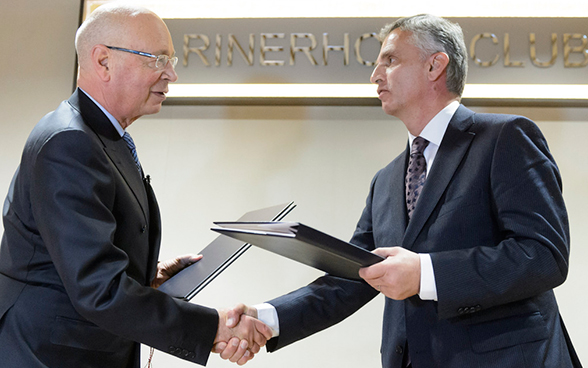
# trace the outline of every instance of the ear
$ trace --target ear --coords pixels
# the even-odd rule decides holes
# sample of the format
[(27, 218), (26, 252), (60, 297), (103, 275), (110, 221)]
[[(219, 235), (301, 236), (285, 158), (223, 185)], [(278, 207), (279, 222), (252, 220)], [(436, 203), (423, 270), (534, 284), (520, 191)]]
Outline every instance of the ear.
[(447, 54), (443, 52), (438, 52), (430, 56), (429, 61), (429, 70), (428, 74), (431, 81), (435, 81), (439, 79), (445, 71), (449, 62), (449, 58)]
[(109, 81), (111, 76), (110, 51), (106, 46), (102, 45), (95, 45), (91, 51), (91, 63), (94, 70), (101, 80), (105, 81)]

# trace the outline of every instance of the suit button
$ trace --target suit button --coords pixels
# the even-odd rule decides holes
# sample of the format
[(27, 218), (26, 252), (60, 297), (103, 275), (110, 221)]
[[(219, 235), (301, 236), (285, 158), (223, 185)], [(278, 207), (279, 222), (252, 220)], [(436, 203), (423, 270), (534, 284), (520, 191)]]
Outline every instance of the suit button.
[(465, 314), (467, 309), (462, 307), (460, 307), (457, 311), (458, 314), (461, 315)]
[(404, 351), (402, 346), (401, 345), (397, 345), (395, 351), (397, 354), (402, 355)]
[(146, 232), (147, 226), (145, 225), (143, 225), (141, 229), (141, 233), (145, 233)]

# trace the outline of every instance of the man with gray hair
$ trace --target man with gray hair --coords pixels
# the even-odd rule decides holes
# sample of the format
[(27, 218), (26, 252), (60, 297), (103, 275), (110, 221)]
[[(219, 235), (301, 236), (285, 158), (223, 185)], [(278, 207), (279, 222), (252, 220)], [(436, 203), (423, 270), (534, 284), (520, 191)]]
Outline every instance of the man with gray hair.
[[(274, 331), (274, 338), (268, 342), (268, 350), (273, 351), (335, 324), (352, 314), (380, 293), (386, 296), (381, 345), (382, 366), (386, 368), (540, 367), (561, 368), (580, 366), (560, 316), (553, 290), (567, 278), (569, 251), (569, 230), (559, 171), (542, 134), (533, 122), (521, 116), (475, 113), (460, 104), (467, 71), (467, 55), (461, 27), (446, 20), (427, 14), (398, 20), (382, 29), (382, 47), (370, 81), (375, 84), (385, 112), (400, 119), (409, 131), (407, 149), (374, 176), (364, 209), (350, 242), (384, 257), (384, 261), (360, 270), (361, 283), (327, 275), (298, 290), (254, 307), (239, 305), (228, 314), (238, 320), (239, 315), (255, 316), (267, 322)], [(222, 345), (215, 350), (224, 358), (237, 359), (243, 351), (235, 347)]]
[(109, 368), (140, 368), (140, 342), (193, 362), (205, 365), (214, 343), (235, 344), (248, 351), (238, 361), (245, 364), (271, 336), (271, 331), (259, 321), (252, 318), (241, 320), (236, 328), (226, 327), (226, 312), (176, 300), (154, 288), (200, 257), (186, 256), (159, 263), (160, 231), (159, 209), (148, 176), (144, 175), (134, 144), (126, 129), (140, 116), (159, 112), (170, 82), (178, 80), (174, 68), (177, 61), (169, 32), (164, 22), (156, 14), (141, 8), (115, 5), (102, 5), (95, 10), (79, 29), (76, 38), (79, 66), (78, 89), (54, 111), (45, 116), (34, 128), (26, 143), (19, 168), (14, 177), (4, 206), (3, 217), (5, 230), (0, 249), (0, 366), (7, 368), (84, 367)]

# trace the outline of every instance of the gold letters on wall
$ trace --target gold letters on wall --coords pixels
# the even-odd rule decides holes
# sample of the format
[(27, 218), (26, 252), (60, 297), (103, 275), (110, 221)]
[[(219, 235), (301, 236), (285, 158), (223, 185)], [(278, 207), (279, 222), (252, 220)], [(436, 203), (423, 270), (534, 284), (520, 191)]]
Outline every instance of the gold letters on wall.
[[(235, 47), (247, 65), (252, 66), (254, 62), (253, 58), (256, 45), (256, 34), (249, 34), (248, 53), (246, 53), (235, 35), (229, 33), (227, 46), (223, 45), (223, 35), (217, 34), (214, 48), (215, 59), (214, 66), (221, 66), (222, 62), (221, 57), (223, 50), (226, 51), (226, 66), (232, 66)], [(302, 53), (312, 65), (319, 65), (312, 52), (316, 49), (318, 44), (316, 36), (311, 33), (292, 33), (289, 37), (289, 65), (295, 65), (297, 53)], [(183, 41), (183, 66), (189, 66), (190, 55), (194, 53), (205, 66), (211, 66), (210, 60), (203, 53), (211, 48), (209, 37), (205, 34), (184, 34)], [(268, 52), (284, 52), (284, 45), (270, 45), (272, 39), (286, 39), (285, 33), (262, 33), (258, 35), (259, 49), (259, 65), (268, 66), (285, 66), (285, 60), (268, 60)], [(330, 45), (330, 33), (322, 33), (322, 56), (321, 65), (325, 66), (329, 64), (329, 52), (339, 51), (344, 53), (344, 60), (343, 65), (350, 65), (350, 46), (349, 33), (343, 34), (343, 45)], [(366, 60), (361, 52), (361, 46), (364, 41), (371, 38), (377, 38), (376, 33), (364, 33), (355, 40), (353, 51), (357, 62), (362, 65), (371, 66), (375, 65), (375, 56), (370, 54), (371, 60)], [(301, 46), (302, 41), (307, 41), (305, 46)]]
[[(588, 36), (581, 34), (576, 34), (564, 33), (562, 39), (564, 52), (563, 53), (564, 66), (567, 68), (578, 68), (588, 66)], [(489, 39), (495, 46), (500, 43), (499, 39), (495, 34), (489, 33), (482, 33), (474, 36), (470, 43), (469, 54), (473, 61), (478, 65), (482, 67), (490, 67), (498, 63), (501, 53), (496, 53), (492, 60), (481, 60), (476, 52), (477, 47), (481, 47), (482, 40)], [(543, 68), (554, 66), (558, 56), (558, 51), (557, 42), (559, 38), (557, 33), (552, 33), (550, 42), (551, 54), (551, 59), (548, 61), (540, 61), (537, 57), (537, 43), (535, 33), (529, 33), (529, 56), (533, 65)], [(511, 61), (510, 37), (510, 33), (505, 33), (503, 39), (503, 54), (505, 67), (525, 67), (525, 61)], [(578, 54), (580, 61), (571, 61), (573, 54)], [(573, 44), (578, 40), (582, 42), (579, 44)]]
[[(183, 62), (175, 68), (180, 80), (173, 85), (178, 101), (194, 96), (221, 96), (210, 100), (224, 102), (224, 92), (238, 94), (244, 98), (243, 103), (251, 103), (249, 96), (264, 96), (268, 99), (330, 89), (325, 95), (349, 105), (347, 97), (358, 98), (354, 103), (363, 104), (368, 97), (378, 103), (369, 80), (381, 46), (377, 35), (381, 27), (396, 18), (299, 18), (177, 19), (166, 19), (177, 53)], [(449, 19), (460, 24), (463, 29), (469, 60), (465, 99), (468, 92), (476, 101), (507, 100), (532, 101), (565, 101), (569, 104), (588, 106), (588, 23), (586, 18), (502, 18), (463, 17)], [(253, 85), (265, 89), (250, 93)], [(201, 87), (200, 92), (192, 92), (187, 89)], [(341, 91), (360, 91), (347, 93), (340, 97)]]

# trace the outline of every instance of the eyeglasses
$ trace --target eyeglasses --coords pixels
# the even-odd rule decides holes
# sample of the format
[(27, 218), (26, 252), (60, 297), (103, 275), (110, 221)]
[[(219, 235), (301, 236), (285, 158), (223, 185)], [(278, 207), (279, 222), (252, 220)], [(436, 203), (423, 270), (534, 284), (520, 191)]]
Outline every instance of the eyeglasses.
[(106, 46), (107, 48), (115, 50), (120, 51), (126, 52), (142, 56), (156, 59), (155, 66), (156, 69), (161, 70), (165, 68), (170, 61), (172, 68), (176, 68), (175, 67), (178, 61), (177, 57), (170, 57), (164, 54), (157, 56), (149, 53), (123, 48), (111, 46)]

